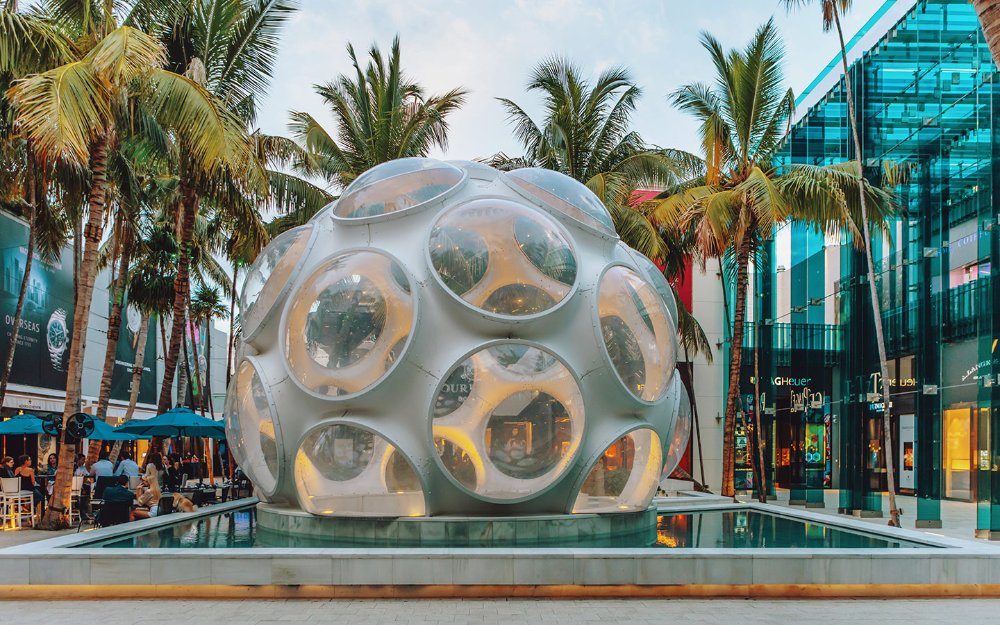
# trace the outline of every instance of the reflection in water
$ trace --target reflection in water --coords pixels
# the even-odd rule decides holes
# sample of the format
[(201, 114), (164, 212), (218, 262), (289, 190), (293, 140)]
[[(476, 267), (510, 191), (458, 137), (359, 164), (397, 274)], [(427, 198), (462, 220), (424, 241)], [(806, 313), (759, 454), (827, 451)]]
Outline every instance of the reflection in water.
[[(655, 548), (828, 548), (873, 549), (926, 547), (926, 545), (891, 539), (751, 510), (728, 510), (658, 515)], [(256, 527), (254, 509), (236, 511), (176, 524), (168, 527), (96, 545), (101, 547), (128, 548), (319, 548), (357, 546), (353, 541), (302, 537), (276, 533)], [(575, 544), (580, 547), (602, 547), (633, 548), (650, 546), (652, 539), (644, 535), (606, 536)], [(502, 546), (484, 543), (480, 547)], [(376, 545), (370, 547), (391, 547), (396, 545)]]
[(657, 545), (675, 548), (832, 548), (871, 549), (923, 547), (924, 545), (880, 537), (786, 517), (749, 510), (735, 510), (672, 514), (658, 516)]

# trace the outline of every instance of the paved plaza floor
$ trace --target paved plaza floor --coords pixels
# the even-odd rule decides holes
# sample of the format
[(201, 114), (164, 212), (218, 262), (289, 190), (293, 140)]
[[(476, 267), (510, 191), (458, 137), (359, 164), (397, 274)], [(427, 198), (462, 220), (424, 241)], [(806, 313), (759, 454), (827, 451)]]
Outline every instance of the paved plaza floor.
[[(930, 600), (782, 600), (776, 601), (738, 600), (469, 600), (199, 601), (126, 601), (4, 602), (2, 606), (3, 622), (20, 625), (47, 623), (118, 625), (239, 625), (290, 624), (371, 625), (385, 623), (443, 625), (529, 623), (533, 625), (593, 623), (640, 625), (664, 623), (690, 625), (776, 624), (913, 625), (954, 625), (958, 623), (990, 624), (1000, 622), (1000, 600), (964, 599)], [(109, 588), (109, 599), (115, 597), (113, 588)]]

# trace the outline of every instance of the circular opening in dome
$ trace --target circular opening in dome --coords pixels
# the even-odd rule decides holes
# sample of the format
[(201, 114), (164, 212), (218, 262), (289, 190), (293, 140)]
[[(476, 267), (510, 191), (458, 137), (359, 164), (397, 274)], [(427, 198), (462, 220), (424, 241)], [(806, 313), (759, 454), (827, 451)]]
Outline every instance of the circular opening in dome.
[(483, 499), (501, 501), (519, 500), (536, 495), (553, 484), (565, 472), (578, 450), (584, 428), (585, 412), (579, 385), (566, 365), (546, 350), (523, 343), (502, 343), (484, 348), (472, 354), (452, 369), (439, 388), (432, 410), (432, 435), (441, 465), (458, 484)]
[(644, 510), (649, 506), (658, 484), (662, 462), (662, 456), (659, 438), (652, 429), (640, 428), (630, 432), (612, 442), (596, 460), (584, 481), (573, 507), (573, 513), (621, 512)]
[(598, 313), (601, 335), (605, 350), (621, 382), (634, 397), (645, 402), (654, 402), (662, 398), (666, 391), (676, 363), (676, 344), (671, 320), (662, 299), (652, 286), (631, 269), (616, 265), (608, 269), (601, 278), (598, 289)]
[(224, 409), (227, 438), (232, 444), (232, 452), (239, 465), (250, 479), (267, 495), (273, 494), (276, 489), (283, 454), (280, 429), (274, 416), (273, 407), (265, 389), (264, 384), (254, 365), (249, 360), (243, 360), (230, 384)]
[(381, 436), (366, 429), (350, 424), (336, 423), (320, 425), (309, 432), (303, 440), (296, 455), (294, 469), (296, 490), (302, 507), (309, 512), (317, 515), (366, 516), (419, 516), (425, 514), (425, 503), (422, 485), (412, 465), (395, 446)]
[(599, 198), (583, 184), (568, 176), (552, 170), (540, 168), (522, 168), (507, 173), (506, 176), (516, 189), (581, 223), (602, 233), (615, 236), (614, 226), (609, 212)]
[(314, 227), (308, 224), (283, 233), (275, 238), (260, 254), (248, 271), (241, 297), (241, 316), (243, 337), (247, 340), (255, 334), (278, 300), (282, 299), (293, 279), (298, 263), (309, 244)]
[(286, 362), (295, 380), (306, 390), (321, 397), (338, 397), (356, 394), (374, 385), (387, 375), (405, 350), (415, 319), (415, 301), (408, 276), (396, 261), (381, 253), (356, 249), (339, 254), (321, 263), (295, 293), (283, 324)]
[(570, 296), (576, 281), (577, 267), (576, 257), (568, 235), (562, 227), (546, 215), (529, 207), (505, 200), (483, 198), (450, 209), (440, 216), (432, 229), (428, 245), (430, 263), (436, 275), (448, 291), (478, 310), (500, 317), (523, 317), (541, 314), (556, 307)]
[(342, 219), (368, 219), (408, 210), (440, 198), (460, 184), (464, 177), (463, 171), (452, 165), (432, 159), (422, 158), (404, 158), (381, 164), (365, 172), (350, 184), (333, 209), (333, 216)]

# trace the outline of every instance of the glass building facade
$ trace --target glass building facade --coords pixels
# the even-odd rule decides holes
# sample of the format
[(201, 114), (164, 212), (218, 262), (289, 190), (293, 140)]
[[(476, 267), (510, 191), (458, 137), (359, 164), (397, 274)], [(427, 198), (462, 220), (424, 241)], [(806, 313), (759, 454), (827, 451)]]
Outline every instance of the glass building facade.
[[(776, 161), (779, 168), (799, 163), (825, 165), (860, 158), (869, 181), (893, 189), (899, 211), (872, 244), (890, 366), (892, 441), (897, 489), (917, 497), (917, 509), (905, 513), (925, 528), (939, 525), (941, 498), (978, 502), (978, 531), (1000, 533), (1000, 362), (994, 354), (1000, 332), (1000, 282), (990, 275), (1000, 249), (1000, 227), (993, 199), (1000, 146), (997, 140), (997, 72), (972, 5), (965, 0), (925, 0), (909, 3), (904, 12), (891, 0), (880, 11), (893, 7), (902, 15), (850, 67), (863, 154), (856, 154), (851, 137), (843, 78), (823, 94), (806, 94), (814, 103), (800, 113)], [(840, 488), (840, 511), (865, 516), (882, 514), (881, 494), (887, 486), (879, 367), (864, 256), (847, 235), (823, 235), (793, 222), (782, 227), (756, 276), (744, 349), (742, 386), (747, 413), (752, 413), (755, 344), (767, 451), (765, 462), (773, 483), (789, 489), (793, 503), (822, 506), (824, 488)]]

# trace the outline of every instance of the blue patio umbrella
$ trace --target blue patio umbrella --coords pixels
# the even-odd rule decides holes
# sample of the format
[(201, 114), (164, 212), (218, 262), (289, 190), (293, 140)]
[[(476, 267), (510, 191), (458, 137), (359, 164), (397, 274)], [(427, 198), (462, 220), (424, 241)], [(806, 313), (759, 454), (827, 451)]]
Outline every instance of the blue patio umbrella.
[(43, 433), (41, 418), (31, 414), (14, 415), (15, 416), (0, 423), (0, 435), (16, 435), (39, 434)]
[(176, 437), (191, 437), (221, 439), (225, 437), (225, 428), (222, 420), (217, 421), (198, 415), (188, 408), (181, 407), (172, 409), (149, 419), (138, 420), (134, 419), (116, 428), (116, 432), (145, 436)]
[(101, 421), (95, 419), (95, 426), (94, 431), (89, 438), (97, 440), (103, 440), (107, 441), (112, 440), (136, 440), (150, 437), (146, 436), (141, 436), (121, 431), (117, 428), (113, 427), (105, 422)]

